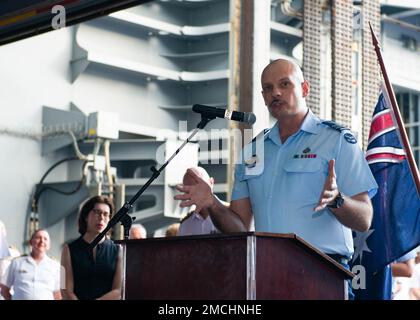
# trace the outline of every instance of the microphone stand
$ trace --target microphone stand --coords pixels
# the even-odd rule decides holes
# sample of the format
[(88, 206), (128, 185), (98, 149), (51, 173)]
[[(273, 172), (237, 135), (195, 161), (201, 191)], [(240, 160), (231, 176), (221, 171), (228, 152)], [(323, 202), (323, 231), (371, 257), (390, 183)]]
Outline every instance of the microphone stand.
[(156, 178), (158, 178), (160, 174), (174, 157), (178, 154), (185, 145), (191, 141), (192, 137), (196, 135), (199, 130), (204, 128), (210, 121), (217, 117), (209, 114), (201, 113), (201, 120), (191, 134), (183, 143), (165, 163), (158, 169), (153, 166), (151, 167), (152, 175), (150, 178), (134, 196), (122, 206), (111, 219), (105, 229), (89, 244), (88, 249), (91, 250), (96, 246), (112, 227), (120, 221), (124, 228), (124, 240), (128, 240), (129, 236), (129, 231), (133, 222), (136, 218), (128, 216), (128, 212), (132, 207), (135, 202), (144, 192)]

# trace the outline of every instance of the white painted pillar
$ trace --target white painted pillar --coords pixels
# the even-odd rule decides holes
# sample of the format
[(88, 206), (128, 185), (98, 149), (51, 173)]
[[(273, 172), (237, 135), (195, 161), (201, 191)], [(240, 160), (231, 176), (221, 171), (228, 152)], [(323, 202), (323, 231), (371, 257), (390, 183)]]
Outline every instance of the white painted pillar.
[(269, 113), (266, 106), (265, 106), (263, 98), (261, 94), (261, 83), (260, 79), (261, 73), (264, 68), (270, 61), (270, 39), (271, 11), (271, 0), (254, 0), (254, 32), (253, 36), (254, 40), (253, 55), (253, 88), (252, 109), (256, 116), (257, 120), (253, 127), (253, 135), (255, 136), (265, 128), (269, 128)]

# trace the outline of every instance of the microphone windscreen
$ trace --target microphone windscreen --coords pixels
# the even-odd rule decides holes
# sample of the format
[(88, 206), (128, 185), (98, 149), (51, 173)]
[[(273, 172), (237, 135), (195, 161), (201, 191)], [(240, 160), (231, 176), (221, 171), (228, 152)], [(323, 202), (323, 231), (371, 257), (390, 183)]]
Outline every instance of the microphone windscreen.
[(244, 122), (249, 123), (247, 124), (253, 125), (255, 123), (256, 119), (256, 117), (254, 113), (245, 113), (244, 116)]

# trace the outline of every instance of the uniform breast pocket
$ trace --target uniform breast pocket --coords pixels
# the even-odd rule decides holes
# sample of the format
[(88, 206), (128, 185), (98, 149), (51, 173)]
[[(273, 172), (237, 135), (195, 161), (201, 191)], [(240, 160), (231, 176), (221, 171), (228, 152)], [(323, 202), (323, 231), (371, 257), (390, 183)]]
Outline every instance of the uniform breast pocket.
[(298, 201), (304, 204), (313, 204), (318, 201), (327, 176), (328, 169), (327, 162), (319, 158), (311, 159), (293, 159), (286, 164), (284, 168), (285, 172), (285, 182), (289, 189), (291, 194), (289, 199), (292, 201)]
[(57, 280), (59, 277), (58, 269), (53, 267), (54, 266), (50, 266), (45, 268), (44, 268), (39, 271), (39, 277), (38, 281), (42, 282), (46, 285), (45, 286), (52, 290), (54, 289), (54, 285)]
[(238, 178), (240, 182), (247, 184), (249, 193), (251, 200), (257, 196), (261, 196), (264, 192), (265, 185), (264, 184), (263, 170), (257, 166), (252, 167), (248, 167), (244, 165), (239, 168), (239, 174)]

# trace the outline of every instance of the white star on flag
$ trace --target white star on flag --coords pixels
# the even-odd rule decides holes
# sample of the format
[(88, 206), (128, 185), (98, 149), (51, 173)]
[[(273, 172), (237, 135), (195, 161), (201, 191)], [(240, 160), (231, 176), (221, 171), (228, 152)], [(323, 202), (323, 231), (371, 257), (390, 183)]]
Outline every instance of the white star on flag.
[(354, 244), (355, 250), (353, 260), (354, 262), (360, 255), (360, 265), (362, 262), (363, 251), (369, 252), (371, 252), (371, 251), (367, 245), (367, 238), (374, 232), (374, 228), (365, 232), (357, 232), (356, 230), (356, 235), (354, 238)]

